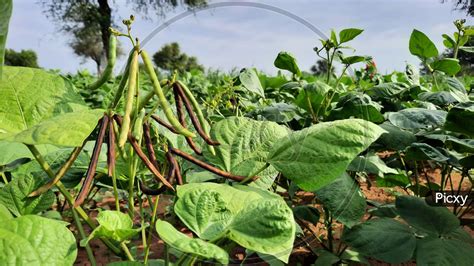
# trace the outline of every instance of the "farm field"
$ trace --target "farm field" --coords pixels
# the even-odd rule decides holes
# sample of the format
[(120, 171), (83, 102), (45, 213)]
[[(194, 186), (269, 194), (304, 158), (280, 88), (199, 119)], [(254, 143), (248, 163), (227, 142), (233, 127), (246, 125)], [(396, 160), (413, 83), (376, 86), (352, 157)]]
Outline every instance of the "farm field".
[[(418, 64), (407, 63), (404, 69), (382, 75), (372, 56), (359, 54), (351, 45), (365, 33), (363, 28), (349, 27), (330, 31), (315, 44), (314, 56), (321, 60), (318, 74), (304, 71), (297, 57), (287, 50), (276, 53), (273, 61), (274, 75), (252, 66), (232, 71), (203, 69), (194, 57), (176, 56), (165, 70), (159, 63), (165, 59), (141, 46), (142, 36), (135, 36), (138, 17), (132, 15), (107, 29), (108, 34), (105, 64), (98, 66), (99, 76), (83, 69), (74, 73), (30, 66), (12, 65), (5, 43), (10, 30), (8, 25), (14, 2), (9, 0), (0, 0), (0, 171), (0, 265), (380, 265), (472, 265), (474, 261), (474, 212), (472, 188), (474, 169), (474, 78), (464, 62), (473, 51), (474, 26), (464, 19), (455, 20), (442, 36), (442, 47), (423, 31), (413, 28), (405, 47)], [(117, 63), (120, 56), (127, 58), (124, 67)], [(182, 69), (179, 60), (187, 62)], [(180, 49), (177, 44), (167, 49)]]

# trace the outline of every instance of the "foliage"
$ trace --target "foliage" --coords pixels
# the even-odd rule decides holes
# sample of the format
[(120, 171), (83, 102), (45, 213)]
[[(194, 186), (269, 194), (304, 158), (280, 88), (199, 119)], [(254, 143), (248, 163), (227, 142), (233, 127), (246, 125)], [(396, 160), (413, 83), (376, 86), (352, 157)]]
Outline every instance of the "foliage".
[(32, 50), (22, 50), (19, 52), (17, 52), (11, 49), (6, 49), (5, 52), (5, 65), (14, 66), (19, 66), (35, 68), (39, 68), (37, 61), (37, 57), (36, 53)]
[(197, 57), (189, 56), (183, 52), (182, 54), (179, 44), (175, 42), (169, 44), (165, 44), (162, 48), (153, 55), (153, 60), (156, 66), (171, 73), (175, 71), (182, 73), (193, 70), (198, 70), (203, 71), (204, 67), (198, 63)]

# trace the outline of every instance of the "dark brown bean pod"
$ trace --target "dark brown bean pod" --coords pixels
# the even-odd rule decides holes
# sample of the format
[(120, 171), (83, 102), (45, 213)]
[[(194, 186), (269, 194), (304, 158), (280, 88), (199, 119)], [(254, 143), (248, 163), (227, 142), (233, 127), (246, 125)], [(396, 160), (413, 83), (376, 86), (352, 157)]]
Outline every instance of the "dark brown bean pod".
[(139, 181), (140, 189), (144, 194), (149, 195), (159, 195), (166, 191), (167, 186), (161, 186), (161, 187), (157, 189), (153, 189), (148, 187), (143, 183), (145, 182)]
[(154, 149), (151, 137), (150, 130), (150, 126), (148, 122), (147, 122), (143, 124), (143, 133), (148, 156), (150, 160), (158, 171), (159, 171), (160, 167), (159, 167)]
[[(244, 177), (246, 176), (241, 176), (235, 175), (225, 171), (221, 170), (202, 161), (193, 157), (190, 155), (178, 149), (172, 148), (170, 148), (170, 151), (175, 154), (209, 171), (222, 177), (236, 181), (242, 181), (248, 178)], [(255, 180), (259, 178), (255, 176), (251, 178), (251, 180)]]
[(172, 126), (164, 121), (158, 116), (154, 114), (152, 114), (151, 117), (153, 119), (161, 125), (168, 129), (170, 131), (175, 134), (179, 134)]
[[(183, 109), (183, 101), (178, 92), (176, 88), (177, 87), (173, 87), (173, 91), (175, 100), (176, 107), (178, 119), (180, 123), (183, 127), (186, 127), (185, 114), (184, 116)], [(202, 152), (197, 146), (193, 139), (189, 137), (185, 137), (185, 139), (187, 143), (194, 152), (199, 155), (202, 155)]]
[(109, 122), (108, 116), (103, 116), (100, 123), (100, 127), (98, 136), (94, 147), (93, 152), (91, 159), (86, 175), (83, 185), (78, 195), (74, 204), (74, 207), (80, 206), (83, 203), (89, 192), (91, 184), (95, 175), (99, 156), (102, 146), (102, 145), (108, 125), (108, 120)]
[(115, 136), (114, 125), (113, 121), (109, 116), (108, 127), (108, 136), (107, 149), (108, 147), (107, 154), (107, 155), (108, 176), (111, 177), (114, 175), (115, 163), (116, 165), (115, 156), (116, 152), (115, 151)]
[[(135, 152), (139, 157), (148, 169), (160, 180), (157, 181), (160, 181), (166, 186), (173, 190), (175, 189), (172, 186), (160, 173), (150, 161), (143, 151), (141, 149), (138, 143), (137, 142), (129, 132), (128, 137), (129, 143), (131, 144)], [(120, 126), (122, 122), (121, 117), (115, 114), (114, 118), (118, 125)]]
[(170, 150), (168, 150), (167, 154), (166, 152), (166, 157), (172, 168), (174, 172), (174, 177), (176, 178), (178, 186), (179, 185), (183, 185), (183, 179), (181, 173), (181, 171), (179, 165), (177, 161), (172, 154)]
[(194, 127), (200, 136), (204, 139), (207, 144), (215, 146), (220, 145), (220, 143), (211, 139), (204, 131), (196, 115), (193, 110), (192, 106), (189, 100), (186, 96), (183, 90), (179, 84), (178, 83), (174, 83), (173, 85), (173, 89), (177, 91), (185, 106)]

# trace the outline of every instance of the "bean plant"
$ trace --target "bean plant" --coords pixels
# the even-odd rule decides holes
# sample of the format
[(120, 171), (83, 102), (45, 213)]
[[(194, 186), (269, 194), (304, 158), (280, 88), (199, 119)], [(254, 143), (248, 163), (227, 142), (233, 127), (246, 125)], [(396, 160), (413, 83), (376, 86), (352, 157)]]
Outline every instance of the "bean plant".
[[(469, 85), (456, 75), (461, 69), (457, 56), (460, 51), (473, 52), (473, 47), (465, 47), (474, 30), (462, 20), (455, 21), (455, 34), (443, 35), (445, 48), (453, 49), (453, 58), (441, 57), (435, 44), (421, 31), (413, 30), (409, 43), (410, 53), (419, 58), (426, 73), (421, 75), (418, 66), (407, 65), (406, 71), (380, 75), (371, 56), (352, 55), (349, 43), (363, 33), (363, 29), (349, 28), (332, 32), (314, 50), (317, 56), (327, 61), (328, 72), (321, 76), (313, 76), (301, 70), (291, 52), (280, 52), (273, 63), (281, 72), (271, 77), (250, 67), (234, 73), (159, 73), (131, 29), (135, 18), (123, 19), (126, 33), (112, 28), (107, 67), (96, 81), (86, 74), (64, 76), (46, 70), (3, 66), (0, 87), (0, 249), (0, 265), (73, 265), (79, 251), (84, 250), (91, 265), (97, 265), (94, 247), (102, 244), (110, 250), (110, 265), (242, 265), (255, 263), (305, 265), (371, 264), (376, 260), (392, 264), (415, 262), (420, 265), (472, 265), (474, 255), (472, 232), (472, 198), (465, 205), (435, 206), (429, 200), (434, 192), (441, 191), (458, 195), (471, 192), (474, 155), (474, 103)], [(130, 42), (132, 46), (124, 71), (115, 78), (117, 39)], [(384, 190), (390, 200), (382, 202), (366, 198), (360, 185)], [(105, 196), (113, 200), (109, 208), (101, 208), (92, 203)], [(1, 27), (0, 38), (2, 51), (8, 28)], [(151, 247), (164, 245), (163, 252), (153, 253)], [(438, 171), (441, 180), (432, 179), (430, 173)], [(11, 2), (7, 1), (1, 8), (11, 9)], [(354, 75), (347, 75), (348, 69), (355, 69)], [(8, 24), (8, 16), (0, 18)], [(240, 251), (244, 257), (233, 256)], [(307, 250), (302, 256), (298, 249)]]

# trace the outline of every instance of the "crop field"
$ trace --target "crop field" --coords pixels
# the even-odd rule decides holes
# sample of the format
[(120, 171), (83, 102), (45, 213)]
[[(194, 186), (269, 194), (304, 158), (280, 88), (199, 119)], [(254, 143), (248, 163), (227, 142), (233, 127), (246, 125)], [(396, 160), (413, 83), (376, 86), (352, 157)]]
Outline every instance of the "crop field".
[[(162, 71), (156, 66), (158, 58), (141, 46), (141, 36), (135, 36), (137, 17), (130, 16), (108, 30), (106, 59), (98, 76), (82, 70), (74, 74), (33, 67), (3, 65), (10, 15), (15, 6), (12, 0), (0, 0), (0, 208), (0, 265), (307, 265), (474, 265), (474, 209), (472, 189), (474, 169), (474, 80), (471, 72), (464, 71), (459, 55), (474, 53), (474, 27), (461, 18), (453, 22), (449, 31), (442, 35), (444, 48), (438, 45), (424, 32), (413, 28), (405, 47), (418, 62), (388, 74), (380, 74), (372, 57), (359, 55), (350, 45), (366, 32), (362, 29), (349, 27), (331, 31), (315, 45), (314, 52), (326, 68), (315, 75), (304, 71), (293, 53), (282, 51), (274, 55), (275, 74), (267, 74), (253, 67), (227, 72), (196, 69)], [(127, 58), (125, 68), (116, 62), (120, 54)], [(130, 44), (133, 49), (124, 51), (119, 42)]]

